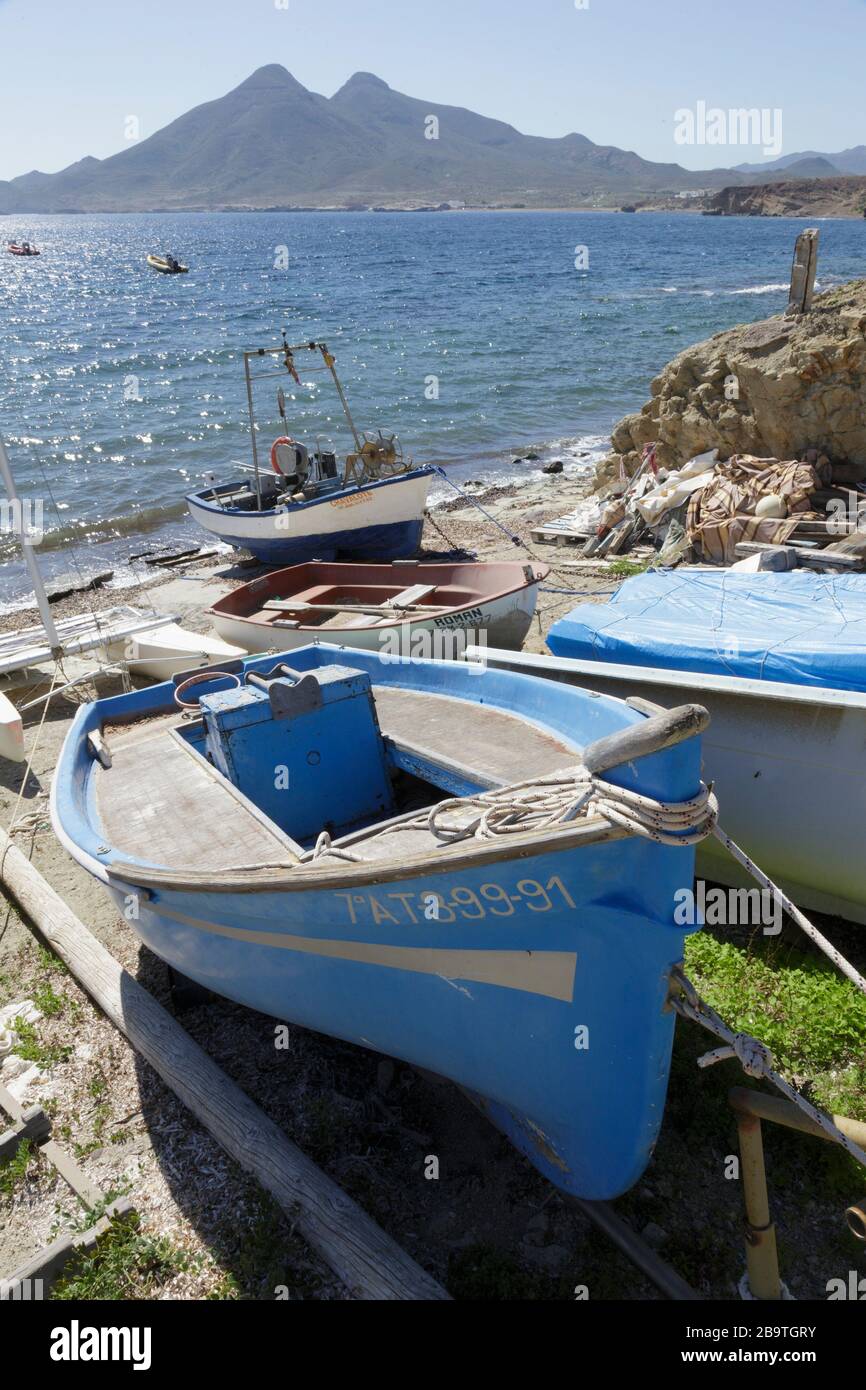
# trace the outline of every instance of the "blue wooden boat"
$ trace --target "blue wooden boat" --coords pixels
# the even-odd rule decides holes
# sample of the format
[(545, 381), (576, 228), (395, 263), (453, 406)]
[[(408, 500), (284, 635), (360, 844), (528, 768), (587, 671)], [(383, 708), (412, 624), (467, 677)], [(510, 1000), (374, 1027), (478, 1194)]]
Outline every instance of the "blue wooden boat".
[[(459, 1083), (548, 1179), (569, 1193), (595, 1199), (614, 1197), (635, 1182), (648, 1162), (662, 1117), (675, 1019), (666, 1005), (669, 974), (690, 928), (674, 924), (675, 891), (693, 881), (693, 839), (679, 806), (700, 794), (700, 706), (652, 714), (619, 700), (467, 663), (414, 661), (317, 645), (292, 651), (287, 658), (253, 657), (87, 705), (78, 712), (63, 749), (51, 794), (54, 829), (73, 857), (103, 883), (143, 943), (184, 975), (241, 1004), (433, 1070)], [(616, 798), (633, 792), (675, 805), (674, 832), (656, 842), (599, 812), (581, 813), (560, 770), (583, 763)], [(565, 783), (566, 800), (551, 817), (549, 799)]]
[[(332, 561), (336, 559), (389, 561), (413, 556), (420, 545), (428, 491), (435, 470), (405, 461), (396, 435), (363, 433), (357, 429), (336, 371), (335, 360), (324, 342), (289, 345), (284, 335), (281, 345), (243, 352), (249, 412), (252, 461), (248, 474), (220, 483), (212, 473), (206, 486), (186, 496), (191, 518), (222, 542), (247, 550), (267, 565), (288, 566), (315, 560)], [(306, 375), (325, 373), (337, 391), (354, 447), (344, 460), (318, 440), (314, 449), (289, 434), (285, 393), (281, 386), (276, 395), (283, 431), (270, 448), (270, 468), (261, 468), (252, 390), (255, 381), (285, 374), (299, 387), (301, 380), (296, 362), (306, 353), (321, 365), (301, 368)]]

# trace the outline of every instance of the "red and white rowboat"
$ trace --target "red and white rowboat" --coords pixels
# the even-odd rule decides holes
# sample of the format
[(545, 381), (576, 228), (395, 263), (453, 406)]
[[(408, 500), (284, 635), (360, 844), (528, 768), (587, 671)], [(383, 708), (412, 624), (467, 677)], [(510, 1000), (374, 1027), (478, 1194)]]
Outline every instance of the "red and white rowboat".
[(459, 657), (468, 641), (486, 641), (512, 649), (519, 649), (529, 629), (536, 605), (538, 586), (550, 573), (547, 565), (516, 563), (423, 563), (411, 560), (369, 565), (314, 561), (276, 571), (233, 590), (208, 610), (221, 637), (249, 652), (292, 650), (318, 640), (396, 655)]

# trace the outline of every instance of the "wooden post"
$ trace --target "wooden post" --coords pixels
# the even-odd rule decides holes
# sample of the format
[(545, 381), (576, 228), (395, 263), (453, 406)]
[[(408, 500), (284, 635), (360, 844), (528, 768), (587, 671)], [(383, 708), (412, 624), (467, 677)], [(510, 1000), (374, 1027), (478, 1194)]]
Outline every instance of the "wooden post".
[(228, 1076), (86, 928), (15, 845), (4, 829), (0, 829), (0, 880), (89, 995), (231, 1157), (271, 1193), (302, 1234), (346, 1285), (351, 1297), (361, 1300), (447, 1300), (449, 1294), (388, 1236), (348, 1195), (312, 1162)]
[(792, 270), (788, 305), (786, 311), (787, 317), (811, 311), (817, 267), (819, 228), (810, 228), (802, 232), (796, 240)]

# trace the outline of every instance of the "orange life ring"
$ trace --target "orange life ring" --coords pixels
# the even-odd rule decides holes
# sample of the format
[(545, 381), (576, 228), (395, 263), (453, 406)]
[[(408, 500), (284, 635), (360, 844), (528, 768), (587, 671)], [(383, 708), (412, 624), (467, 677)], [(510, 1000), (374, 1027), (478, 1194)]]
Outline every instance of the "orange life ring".
[(277, 454), (278, 447), (283, 445), (296, 446), (297, 441), (289, 436), (276, 438), (271, 447), (270, 458), (271, 466), (274, 472), (281, 476), (285, 476), (282, 469), (279, 465)]

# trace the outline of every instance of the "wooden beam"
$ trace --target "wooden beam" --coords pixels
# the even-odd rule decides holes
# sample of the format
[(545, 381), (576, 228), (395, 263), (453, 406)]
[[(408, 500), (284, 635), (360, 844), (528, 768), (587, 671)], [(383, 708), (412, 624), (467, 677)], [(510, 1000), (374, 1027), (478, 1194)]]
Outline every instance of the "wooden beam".
[(93, 1250), (101, 1239), (110, 1231), (114, 1220), (132, 1213), (134, 1209), (127, 1198), (120, 1198), (107, 1207), (103, 1216), (81, 1233), (65, 1232), (0, 1281), (0, 1301), (9, 1301), (16, 1298), (17, 1291), (27, 1287), (30, 1283), (40, 1281), (47, 1286), (54, 1282), (74, 1255), (87, 1253)]
[(0, 1135), (0, 1163), (13, 1157), (21, 1143), (27, 1140), (36, 1142), (50, 1134), (52, 1124), (41, 1107), (33, 1107), (13, 1122), (13, 1126)]
[(817, 267), (819, 229), (811, 228), (805, 230), (797, 237), (792, 268), (788, 304), (785, 315), (792, 316), (809, 312), (812, 304)]
[(15, 845), (5, 831), (0, 828), (0, 881), (98, 1006), (234, 1160), (270, 1192), (309, 1243), (343, 1281), (351, 1297), (361, 1300), (444, 1300), (447, 1292), (389, 1237), (347, 1194), (313, 1163), (234, 1082), (88, 930)]

